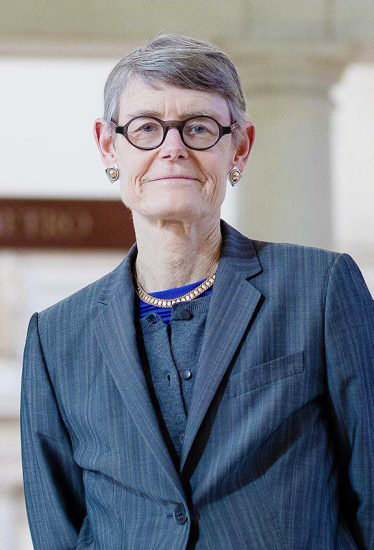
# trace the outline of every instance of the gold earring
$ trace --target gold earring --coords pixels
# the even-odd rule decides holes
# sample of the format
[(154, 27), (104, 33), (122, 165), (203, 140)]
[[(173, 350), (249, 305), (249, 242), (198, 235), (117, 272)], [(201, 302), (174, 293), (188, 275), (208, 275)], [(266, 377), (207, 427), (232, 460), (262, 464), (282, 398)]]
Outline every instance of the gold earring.
[(230, 171), (228, 175), (228, 179), (230, 183), (233, 187), (238, 183), (242, 176), (242, 174), (238, 167), (236, 166), (234, 166)]
[(119, 175), (120, 173), (117, 165), (115, 163), (115, 165), (110, 167), (105, 170), (106, 173), (110, 182), (113, 183), (119, 179)]

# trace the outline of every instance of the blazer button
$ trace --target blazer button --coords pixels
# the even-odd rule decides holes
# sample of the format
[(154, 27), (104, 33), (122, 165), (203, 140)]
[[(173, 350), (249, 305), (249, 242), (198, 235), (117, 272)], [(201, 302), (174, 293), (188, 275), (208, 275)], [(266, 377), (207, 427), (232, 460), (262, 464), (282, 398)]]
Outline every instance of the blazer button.
[(187, 380), (191, 378), (192, 374), (190, 370), (185, 370), (181, 372), (181, 375), (184, 380)]
[(185, 508), (183, 504), (178, 504), (175, 508), (173, 515), (175, 520), (178, 524), (183, 524), (186, 522), (187, 518)]

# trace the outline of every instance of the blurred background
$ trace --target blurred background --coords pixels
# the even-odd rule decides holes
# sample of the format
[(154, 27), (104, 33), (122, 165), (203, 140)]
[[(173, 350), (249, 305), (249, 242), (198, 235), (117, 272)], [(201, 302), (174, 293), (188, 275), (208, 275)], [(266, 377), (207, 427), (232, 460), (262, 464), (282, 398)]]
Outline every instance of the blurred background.
[(93, 120), (103, 112), (103, 86), (110, 69), (121, 56), (161, 31), (192, 35), (215, 43), (229, 55), (239, 69), (247, 100), (248, 114), (256, 127), (256, 142), (243, 179), (235, 189), (229, 185), (221, 216), (247, 236), (263, 240), (298, 243), (350, 253), (357, 262), (373, 295), (374, 289), (374, 2), (367, 0), (142, 0), (131, 1), (63, 0), (0, 0), (0, 109), (1, 115), (0, 154), (0, 550), (28, 550), (32, 548), (24, 508), (19, 433), (19, 395), (22, 355), (28, 320), (34, 311), (40, 311), (109, 271), (121, 261), (134, 239), (130, 215), (119, 202), (119, 188), (107, 181), (93, 138)]

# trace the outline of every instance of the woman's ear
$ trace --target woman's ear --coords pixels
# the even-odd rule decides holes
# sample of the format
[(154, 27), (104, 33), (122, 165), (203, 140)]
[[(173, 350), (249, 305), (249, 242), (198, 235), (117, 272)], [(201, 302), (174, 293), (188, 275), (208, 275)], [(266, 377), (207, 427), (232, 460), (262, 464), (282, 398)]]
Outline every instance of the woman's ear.
[(106, 120), (102, 118), (95, 119), (95, 121), (93, 129), (94, 133), (94, 137), (97, 145), (100, 152), (101, 157), (105, 166), (108, 167), (114, 164), (117, 159), (113, 141), (113, 132)]
[(239, 168), (242, 173), (248, 161), (249, 155), (253, 145), (255, 136), (255, 129), (254, 125), (249, 121), (246, 126), (241, 133), (241, 137), (237, 146), (234, 152), (233, 159), (233, 164)]

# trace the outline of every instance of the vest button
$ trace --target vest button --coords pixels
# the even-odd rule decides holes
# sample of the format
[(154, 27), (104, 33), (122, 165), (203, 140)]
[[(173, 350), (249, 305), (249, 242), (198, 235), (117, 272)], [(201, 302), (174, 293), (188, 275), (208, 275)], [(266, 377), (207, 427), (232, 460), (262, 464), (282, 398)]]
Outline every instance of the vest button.
[(186, 320), (187, 320), (191, 319), (193, 315), (192, 314), (189, 310), (186, 309), (181, 312), (181, 319)]
[(187, 380), (191, 378), (192, 376), (192, 374), (190, 370), (185, 370), (181, 372), (181, 375), (184, 380)]

